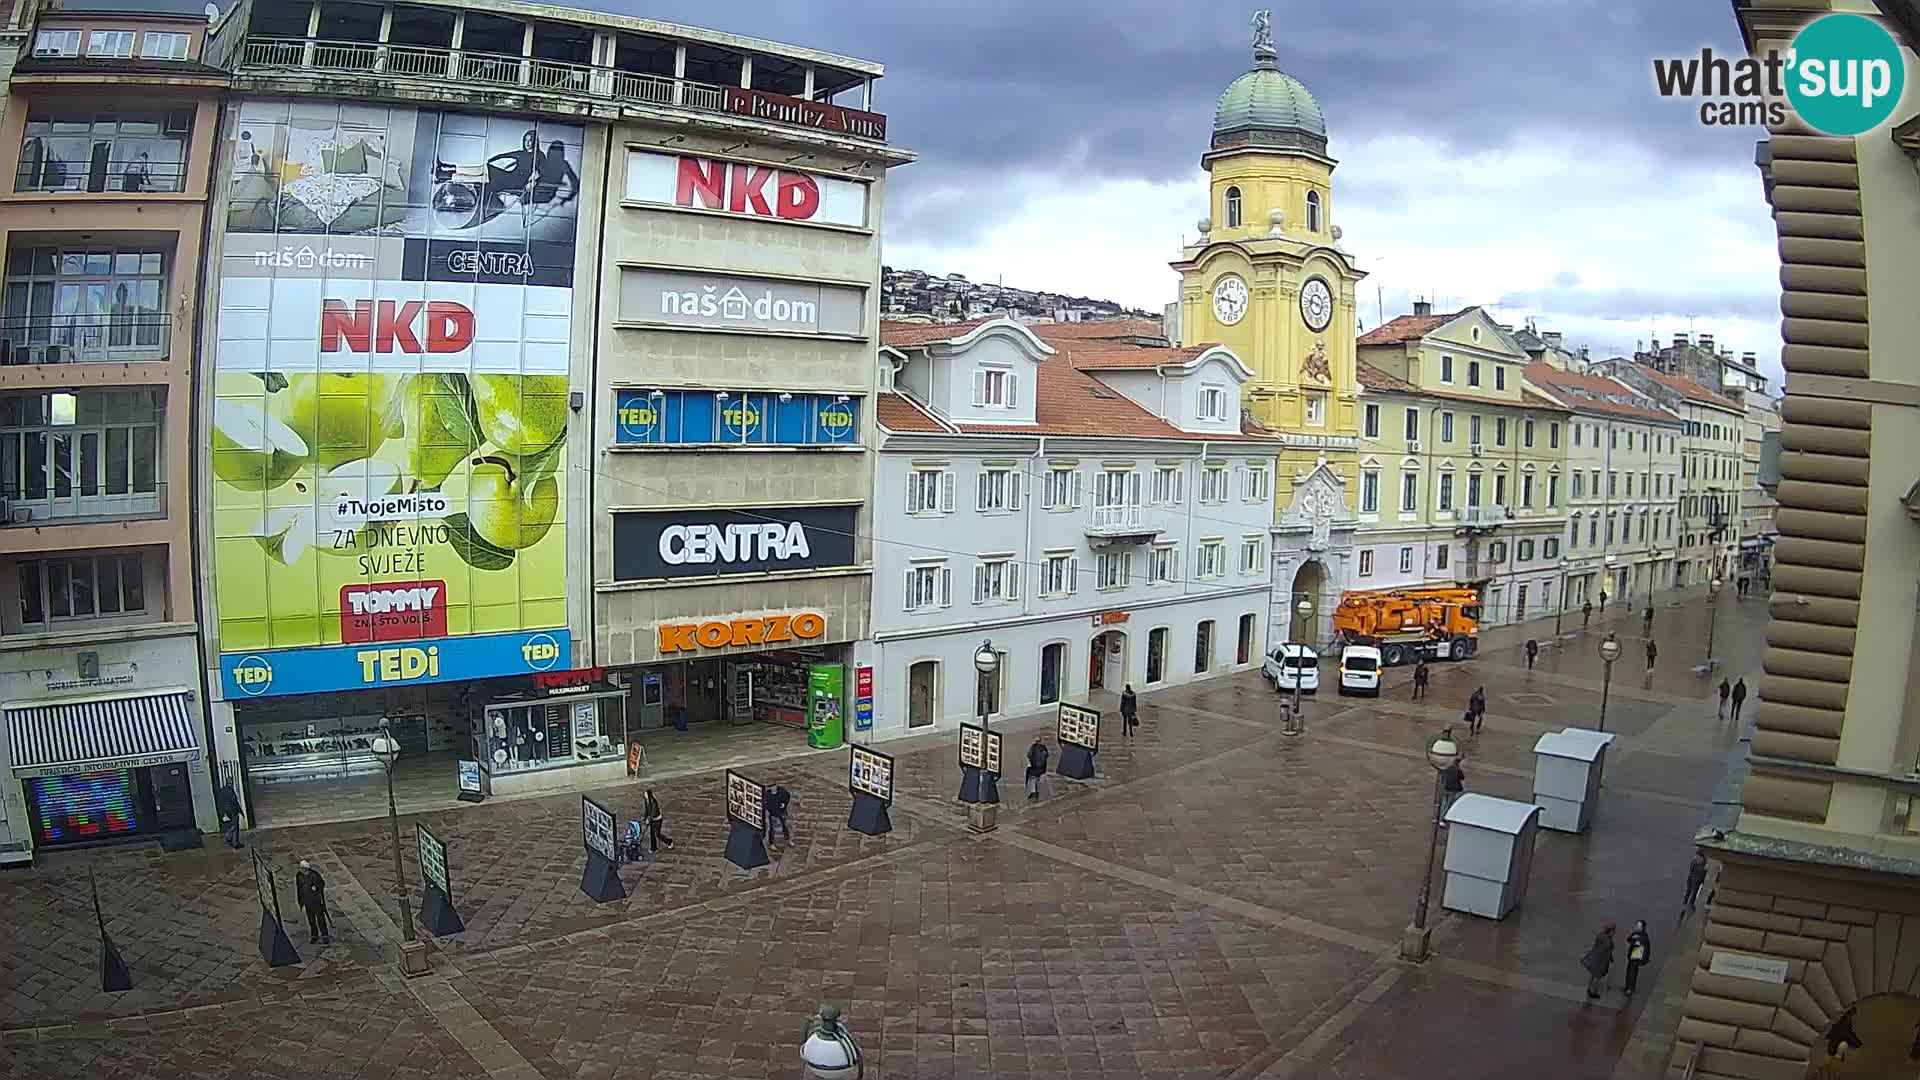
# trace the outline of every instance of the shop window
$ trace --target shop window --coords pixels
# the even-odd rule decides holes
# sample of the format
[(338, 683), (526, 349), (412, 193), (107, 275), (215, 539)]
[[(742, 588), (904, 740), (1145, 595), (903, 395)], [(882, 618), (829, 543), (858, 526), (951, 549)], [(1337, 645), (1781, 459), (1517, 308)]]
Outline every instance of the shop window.
[(1196, 641), (1194, 665), (1194, 674), (1203, 675), (1211, 671), (1213, 654), (1213, 638), (1215, 624), (1213, 620), (1204, 620), (1199, 623), (1196, 630)]
[(1245, 613), (1239, 617), (1235, 665), (1245, 665), (1249, 663), (1253, 654), (1253, 645), (1256, 622), (1254, 613)]
[(1148, 636), (1148, 645), (1146, 663), (1146, 683), (1150, 685), (1163, 682), (1165, 678), (1165, 665), (1169, 632), (1168, 628), (1160, 627), (1152, 629)]

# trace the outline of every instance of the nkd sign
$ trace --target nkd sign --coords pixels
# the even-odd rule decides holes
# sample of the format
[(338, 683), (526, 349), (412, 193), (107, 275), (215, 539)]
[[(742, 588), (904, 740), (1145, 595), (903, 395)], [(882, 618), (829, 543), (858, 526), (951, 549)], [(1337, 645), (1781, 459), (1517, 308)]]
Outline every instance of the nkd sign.
[(863, 287), (628, 267), (622, 270), (619, 317), (621, 322), (707, 329), (722, 329), (851, 337), (863, 337), (866, 291)]
[(659, 154), (635, 150), (628, 153), (625, 198), (631, 202), (719, 212), (788, 222), (863, 227), (867, 225), (867, 184), (765, 165), (688, 156)]

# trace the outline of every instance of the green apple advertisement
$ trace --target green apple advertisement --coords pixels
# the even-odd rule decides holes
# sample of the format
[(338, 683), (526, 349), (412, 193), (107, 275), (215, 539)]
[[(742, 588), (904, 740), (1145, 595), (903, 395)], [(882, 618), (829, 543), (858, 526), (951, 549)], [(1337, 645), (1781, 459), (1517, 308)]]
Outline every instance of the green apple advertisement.
[(567, 626), (566, 483), (573, 260), (582, 132), (577, 126), (377, 105), (247, 101), (232, 116), (214, 394), (209, 424), (215, 592), (222, 654), (443, 638), (427, 660), (381, 661), (366, 651), (339, 667), (342, 687), (375, 683), (408, 665), (437, 665), (462, 636), (495, 635)]

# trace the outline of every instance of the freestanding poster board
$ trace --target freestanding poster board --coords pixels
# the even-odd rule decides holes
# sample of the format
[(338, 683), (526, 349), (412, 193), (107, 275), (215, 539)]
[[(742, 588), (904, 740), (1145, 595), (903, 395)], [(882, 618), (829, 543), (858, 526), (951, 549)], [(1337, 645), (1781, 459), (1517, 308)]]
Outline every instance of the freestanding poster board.
[(462, 932), (465, 924), (452, 904), (447, 844), (423, 824), (416, 824), (418, 859), (422, 875), (423, 891), (420, 913), (421, 924), (434, 936), (445, 936)]
[(849, 829), (871, 835), (880, 835), (892, 831), (889, 808), (893, 800), (894, 759), (889, 755), (858, 745), (850, 745), (848, 786), (853, 799), (848, 822)]
[(725, 852), (726, 860), (745, 870), (751, 870), (770, 862), (765, 845), (766, 812), (766, 786), (730, 769), (725, 772), (725, 804), (730, 826)]
[(1058, 707), (1057, 734), (1060, 750), (1057, 771), (1059, 775), (1078, 780), (1092, 779), (1095, 775), (1094, 760), (1098, 750), (1101, 714), (1095, 709), (1061, 702)]
[(612, 811), (587, 796), (582, 796), (582, 837), (587, 859), (581, 882), (581, 890), (597, 902), (626, 899), (627, 894), (618, 874), (618, 857), (615, 818)]
[(958, 756), (963, 775), (959, 800), (971, 804), (995, 804), (999, 802), (998, 781), (1001, 774), (1002, 735), (980, 725), (963, 722), (960, 726)]

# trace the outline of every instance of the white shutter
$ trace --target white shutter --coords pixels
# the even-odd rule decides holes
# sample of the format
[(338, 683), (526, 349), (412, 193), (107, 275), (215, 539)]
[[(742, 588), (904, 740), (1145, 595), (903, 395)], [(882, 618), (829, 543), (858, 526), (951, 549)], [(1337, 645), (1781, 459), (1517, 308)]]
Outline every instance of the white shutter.
[(1172, 475), (1172, 495), (1171, 500), (1174, 505), (1182, 505), (1184, 497), (1184, 467), (1176, 469)]
[(1067, 573), (1064, 591), (1064, 595), (1072, 595), (1076, 592), (1079, 572), (1077, 555), (1067, 559)]
[(917, 574), (914, 569), (909, 568), (906, 572), (906, 587), (903, 602), (903, 610), (910, 612), (915, 611), (917, 606), (916, 597), (916, 582)]
[(985, 595), (986, 568), (984, 562), (976, 561), (975, 568), (974, 603), (979, 604), (984, 601)]
[(1022, 565), (1019, 561), (1011, 561), (1006, 566), (1006, 579), (1005, 598), (1009, 600), (1015, 600), (1019, 598), (1019, 590)]
[(972, 404), (977, 407), (985, 404), (986, 372), (976, 368), (972, 374)]
[(921, 504), (921, 473), (916, 470), (909, 470), (906, 477), (907, 483), (906, 509), (909, 514), (918, 513), (925, 509)]
[(943, 608), (951, 606), (951, 571), (949, 567), (941, 566), (939, 573), (938, 605)]
[(1082, 475), (1076, 468), (1071, 474), (1071, 494), (1070, 505), (1075, 508), (1081, 507), (1083, 500), (1083, 488)]
[(1142, 504), (1141, 490), (1142, 486), (1142, 477), (1139, 471), (1128, 472), (1129, 504), (1136, 507)]
[(1007, 506), (1009, 510), (1017, 510), (1021, 508), (1022, 491), (1027, 474), (1023, 468), (1016, 471), (1010, 470), (1005, 474), (1007, 483)]
[(955, 477), (952, 471), (943, 469), (940, 473), (940, 501), (940, 511), (951, 513), (954, 509)]
[(1018, 401), (1017, 395), (1018, 377), (1018, 372), (1008, 371), (1005, 376), (1005, 406), (1010, 409), (1017, 407)]
[(989, 501), (991, 473), (983, 469), (977, 476), (977, 509), (985, 511), (989, 506)]

